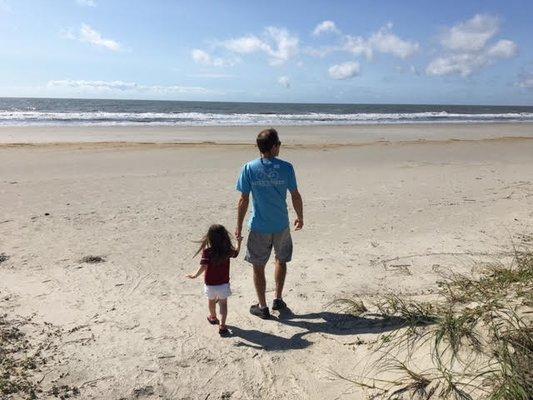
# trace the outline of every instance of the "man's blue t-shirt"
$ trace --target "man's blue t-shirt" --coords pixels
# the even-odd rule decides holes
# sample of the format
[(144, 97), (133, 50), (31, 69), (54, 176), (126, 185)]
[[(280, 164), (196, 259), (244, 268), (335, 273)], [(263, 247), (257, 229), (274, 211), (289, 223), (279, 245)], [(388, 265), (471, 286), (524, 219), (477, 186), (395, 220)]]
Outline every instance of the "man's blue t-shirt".
[(252, 231), (256, 231), (260, 233), (277, 233), (282, 231), (289, 227), (289, 222), (286, 198), (287, 190), (292, 191), (297, 189), (296, 179), (293, 167), (290, 163), (276, 158), (259, 158), (244, 165), (237, 183), (237, 190), (244, 194), (252, 193), (253, 212), (249, 221), (249, 226)]

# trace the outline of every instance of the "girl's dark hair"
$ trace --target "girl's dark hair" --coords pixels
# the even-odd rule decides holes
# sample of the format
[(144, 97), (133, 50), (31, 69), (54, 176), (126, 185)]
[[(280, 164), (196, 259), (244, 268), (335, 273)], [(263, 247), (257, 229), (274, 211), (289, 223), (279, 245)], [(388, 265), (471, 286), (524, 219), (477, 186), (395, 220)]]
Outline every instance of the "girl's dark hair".
[(209, 227), (207, 234), (202, 238), (200, 247), (196, 253), (195, 256), (203, 250), (207, 248), (211, 248), (211, 259), (214, 264), (218, 264), (231, 257), (231, 256), (235, 250), (228, 232), (224, 226), (218, 224), (214, 224)]

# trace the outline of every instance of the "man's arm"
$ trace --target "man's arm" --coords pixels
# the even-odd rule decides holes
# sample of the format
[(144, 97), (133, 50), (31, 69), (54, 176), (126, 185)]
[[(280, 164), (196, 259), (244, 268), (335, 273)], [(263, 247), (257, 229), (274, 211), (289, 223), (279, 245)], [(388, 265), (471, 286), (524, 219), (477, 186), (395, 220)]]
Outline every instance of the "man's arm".
[(235, 235), (237, 239), (242, 238), (242, 227), (244, 219), (248, 209), (249, 201), (249, 194), (246, 194), (242, 193), (240, 198), (239, 199), (238, 206), (237, 227), (235, 233)]
[(295, 211), (297, 215), (297, 219), (294, 222), (295, 230), (301, 230), (304, 224), (303, 213), (303, 201), (301, 196), (298, 190), (296, 188), (296, 190), (289, 192), (291, 193), (292, 203)]

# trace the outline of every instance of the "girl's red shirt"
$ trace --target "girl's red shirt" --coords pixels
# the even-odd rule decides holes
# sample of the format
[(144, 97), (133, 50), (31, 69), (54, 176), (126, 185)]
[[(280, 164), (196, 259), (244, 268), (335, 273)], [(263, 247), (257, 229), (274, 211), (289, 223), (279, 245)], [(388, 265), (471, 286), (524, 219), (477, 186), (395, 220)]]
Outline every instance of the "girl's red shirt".
[(204, 276), (204, 281), (206, 285), (214, 286), (215, 285), (220, 285), (229, 283), (230, 258), (234, 258), (238, 256), (236, 250), (230, 257), (223, 261), (218, 264), (214, 264), (211, 258), (211, 249), (207, 248), (202, 251), (202, 255), (200, 263), (202, 265), (206, 265), (206, 270)]

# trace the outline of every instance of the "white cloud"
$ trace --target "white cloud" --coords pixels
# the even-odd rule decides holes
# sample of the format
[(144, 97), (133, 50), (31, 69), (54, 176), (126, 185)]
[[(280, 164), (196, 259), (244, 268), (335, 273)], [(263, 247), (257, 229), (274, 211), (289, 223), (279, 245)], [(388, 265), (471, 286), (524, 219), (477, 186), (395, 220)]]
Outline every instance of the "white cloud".
[(259, 52), (266, 53), (270, 58), (269, 63), (272, 65), (282, 65), (297, 54), (299, 50), (299, 39), (295, 36), (291, 35), (286, 29), (275, 27), (267, 27), (261, 39), (254, 35), (250, 35), (234, 39), (228, 40), (222, 43), (225, 48), (233, 52), (241, 54), (249, 54)]
[(137, 89), (139, 85), (135, 83), (131, 82), (115, 81), (97, 81), (75, 80), (70, 80), (52, 80), (48, 82), (47, 87), (67, 87), (85, 90), (85, 89), (104, 90), (119, 90), (121, 91)]
[(405, 40), (392, 33), (392, 24), (389, 23), (381, 28), (367, 39), (361, 36), (352, 36), (348, 35), (344, 36), (344, 42), (342, 49), (356, 55), (364, 55), (368, 60), (372, 59), (375, 52), (379, 52), (391, 55), (403, 59), (409, 58), (419, 51), (420, 45), (416, 42)]
[(298, 48), (299, 40), (296, 36), (291, 36), (289, 32), (285, 29), (273, 27), (269, 27), (267, 30), (268, 35), (272, 38), (276, 45), (270, 54), (274, 59), (270, 61), (272, 65), (279, 65), (284, 63), (294, 56), (298, 53)]
[(96, 7), (96, 1), (94, 0), (76, 0), (76, 3), (82, 6)]
[(511, 58), (517, 55), (518, 51), (518, 46), (513, 42), (509, 40), (499, 40), (498, 42), (489, 48), (487, 54), (492, 57), (503, 58)]
[(405, 59), (412, 56), (418, 51), (420, 47), (418, 43), (404, 40), (395, 35), (391, 31), (393, 25), (389, 23), (371, 36), (368, 41), (371, 48), (383, 53), (387, 53), (400, 58)]
[(191, 55), (193, 59), (196, 63), (210, 65), (212, 61), (210, 55), (206, 52), (202, 50), (198, 49), (194, 49), (193, 51), (192, 49)]
[(481, 14), (477, 14), (472, 18), (465, 22), (460, 23), (447, 30), (444, 34), (441, 40), (442, 45), (447, 48), (456, 51), (478, 51), (485, 47), (486, 43), (499, 31), (499, 26), (500, 22), (498, 18), (493, 16)]
[(464, 77), (471, 75), (475, 71), (487, 65), (489, 59), (483, 55), (463, 53), (464, 54), (455, 54), (443, 57), (438, 57), (431, 61), (426, 69), (426, 73), (433, 76), (458, 74)]
[(232, 66), (236, 64), (238, 60), (227, 60), (220, 58), (213, 58), (210, 54), (203, 50), (199, 49), (194, 49), (190, 52), (192, 57), (195, 62), (202, 65), (220, 67), (228, 66)]
[(355, 62), (347, 62), (341, 64), (335, 65), (329, 68), (328, 72), (331, 78), (339, 80), (343, 80), (351, 78), (359, 74), (360, 68), (359, 63)]
[(211, 93), (210, 90), (200, 87), (193, 87), (174, 85), (167, 86), (159, 85), (142, 85), (134, 82), (114, 81), (99, 81), (77, 80), (52, 80), (48, 82), (47, 87), (53, 89), (61, 88), (72, 89), (76, 91), (93, 93), (110, 92), (129, 92), (161, 94), (202, 94)]
[(510, 40), (502, 39), (490, 46), (489, 42), (499, 30), (499, 18), (491, 16), (478, 14), (469, 20), (458, 24), (447, 30), (441, 41), (445, 53), (436, 57), (426, 66), (426, 74), (435, 76), (448, 75), (459, 75), (466, 77), (485, 67), (493, 64), (499, 59), (512, 58), (518, 54), (518, 46)]
[(74, 33), (74, 32), (71, 28), (67, 29), (62, 29), (59, 34), (63, 39), (77, 40), (81, 42), (88, 43), (94, 46), (98, 47), (102, 47), (115, 52), (120, 51), (122, 48), (120, 44), (114, 40), (110, 39), (103, 38), (101, 34), (88, 25), (83, 23), (78, 34)]
[(322, 58), (326, 56), (335, 51), (336, 51), (340, 50), (338, 46), (322, 46), (324, 47), (316, 48), (308, 47), (303, 49), (302, 52), (303, 53), (313, 57), (317, 57)]
[(350, 52), (357, 56), (360, 55), (364, 55), (368, 59), (372, 59), (373, 55), (373, 50), (369, 42), (360, 36), (355, 36), (346, 35), (344, 39), (345, 41), (343, 46), (343, 50)]
[(80, 30), (80, 35), (78, 39), (82, 42), (86, 42), (98, 47), (103, 47), (112, 51), (118, 51), (122, 48), (119, 43), (111, 39), (106, 39), (101, 36), (101, 34), (93, 29), (87, 24), (83, 24)]
[(329, 20), (325, 20), (316, 26), (313, 32), (313, 36), (318, 36), (324, 33), (330, 32), (335, 33), (340, 33), (339, 29), (337, 28), (335, 23), (334, 22)]
[(271, 50), (270, 46), (257, 37), (252, 35), (253, 36), (248, 36), (230, 40), (226, 41), (224, 45), (228, 50), (238, 53), (242, 54), (246, 54), (253, 53), (259, 51), (270, 52)]
[(483, 52), (451, 54), (433, 59), (427, 67), (425, 72), (429, 75), (439, 76), (440, 75), (452, 75), (457, 74), (466, 77), (483, 68), (493, 64), (497, 59), (510, 58), (515, 56), (518, 50), (516, 44), (510, 41), (504, 41), (510, 44), (497, 44)]
[(282, 76), (278, 78), (278, 84), (279, 84), (283, 87), (287, 89), (291, 88), (290, 87), (290, 79), (286, 76)]

